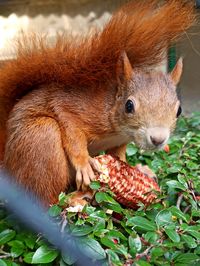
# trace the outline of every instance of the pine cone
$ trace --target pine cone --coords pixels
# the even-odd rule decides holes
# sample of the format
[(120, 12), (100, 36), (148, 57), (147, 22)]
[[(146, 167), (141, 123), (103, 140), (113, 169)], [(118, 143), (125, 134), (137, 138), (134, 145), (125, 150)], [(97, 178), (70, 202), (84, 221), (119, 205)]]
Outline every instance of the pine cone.
[(161, 191), (158, 185), (153, 178), (150, 177), (145, 174), (136, 167), (132, 167), (117, 158), (110, 155), (103, 155), (95, 158), (97, 164), (98, 164), (101, 174), (97, 174), (97, 180), (103, 183), (107, 183), (110, 189), (114, 194), (117, 201), (127, 207), (134, 209), (138, 207), (138, 203), (141, 202), (146, 205), (150, 204), (154, 200), (157, 198), (155, 191)]

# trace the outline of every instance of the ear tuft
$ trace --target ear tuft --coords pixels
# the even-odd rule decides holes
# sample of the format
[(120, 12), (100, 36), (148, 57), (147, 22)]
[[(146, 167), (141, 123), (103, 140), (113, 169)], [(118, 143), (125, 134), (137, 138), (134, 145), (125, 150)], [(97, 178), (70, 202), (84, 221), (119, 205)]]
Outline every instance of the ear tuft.
[(183, 60), (181, 56), (177, 62), (174, 68), (171, 72), (170, 74), (171, 78), (175, 85), (177, 85), (179, 82), (182, 74), (183, 68)]
[(125, 51), (123, 51), (120, 56), (117, 65), (117, 78), (118, 82), (122, 84), (126, 82), (132, 78), (133, 70), (131, 64)]

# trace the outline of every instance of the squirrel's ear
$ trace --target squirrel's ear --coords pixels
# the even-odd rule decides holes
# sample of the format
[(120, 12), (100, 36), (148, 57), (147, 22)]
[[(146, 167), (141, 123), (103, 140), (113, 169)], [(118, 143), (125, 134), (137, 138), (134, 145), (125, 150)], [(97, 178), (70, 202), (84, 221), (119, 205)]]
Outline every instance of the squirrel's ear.
[(177, 85), (179, 82), (182, 74), (183, 68), (183, 59), (181, 58), (180, 57), (176, 64), (174, 68), (171, 72), (170, 74), (171, 78), (175, 85)]
[(117, 79), (120, 84), (124, 84), (127, 81), (131, 79), (133, 72), (133, 70), (131, 64), (125, 51), (123, 52), (122, 52), (119, 58), (117, 65)]

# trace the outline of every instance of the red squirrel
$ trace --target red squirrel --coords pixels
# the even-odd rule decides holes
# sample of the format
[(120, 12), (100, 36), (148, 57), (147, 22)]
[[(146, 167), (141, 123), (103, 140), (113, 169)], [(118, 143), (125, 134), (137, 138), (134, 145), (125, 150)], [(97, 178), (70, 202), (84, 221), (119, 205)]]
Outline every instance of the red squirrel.
[(141, 148), (147, 150), (152, 150), (163, 147), (166, 143), (175, 126), (176, 121), (181, 112), (180, 103), (176, 94), (176, 86), (180, 79), (182, 71), (182, 62), (180, 58), (172, 72), (168, 74), (153, 70), (155, 65), (162, 61), (169, 46), (194, 22), (195, 16), (192, 3), (188, 1), (176, 0), (163, 1), (161, 5), (159, 0), (147, 0), (143, 1), (132, 1), (115, 12), (103, 30), (97, 30), (87, 36), (78, 39), (59, 37), (55, 45), (50, 47), (44, 39), (35, 37), (19, 42), (18, 53), (16, 58), (6, 64), (0, 71), (0, 143), (1, 157), (4, 165), (14, 177), (16, 182), (24, 186), (27, 191), (31, 191), (46, 204), (57, 202), (58, 196), (61, 191), (67, 191), (72, 184), (76, 182), (78, 190), (87, 190), (90, 181), (94, 179), (94, 170), (96, 166), (92, 157), (104, 150), (125, 160), (126, 144), (132, 141)]

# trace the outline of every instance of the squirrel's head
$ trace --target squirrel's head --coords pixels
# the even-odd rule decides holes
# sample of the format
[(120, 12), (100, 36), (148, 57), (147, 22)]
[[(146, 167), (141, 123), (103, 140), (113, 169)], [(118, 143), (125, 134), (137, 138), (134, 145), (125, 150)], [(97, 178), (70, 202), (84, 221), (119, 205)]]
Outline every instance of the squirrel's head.
[(181, 109), (180, 102), (177, 97), (176, 88), (182, 73), (182, 59), (179, 59), (176, 65), (171, 73), (167, 74), (159, 72), (145, 72), (141, 70), (133, 70), (126, 54), (124, 52), (119, 61), (117, 69), (118, 85), (116, 100), (118, 101), (117, 108), (115, 111), (115, 117), (117, 116), (120, 121), (120, 130), (136, 143), (136, 145), (145, 150), (152, 150), (163, 147), (167, 142), (172, 131), (174, 130), (177, 118), (181, 113)]

